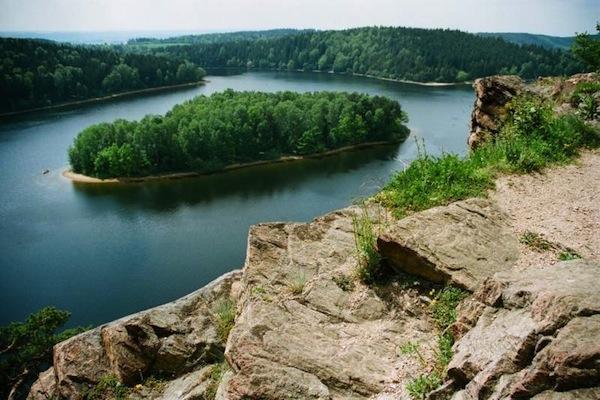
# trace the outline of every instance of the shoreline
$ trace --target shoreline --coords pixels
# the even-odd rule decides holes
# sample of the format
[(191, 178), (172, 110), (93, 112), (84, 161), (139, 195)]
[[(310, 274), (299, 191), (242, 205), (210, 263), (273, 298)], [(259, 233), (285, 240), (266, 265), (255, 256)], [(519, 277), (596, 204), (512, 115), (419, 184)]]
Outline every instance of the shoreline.
[(286, 69), (253, 68), (237, 67), (211, 67), (206, 69), (207, 71), (214, 70), (236, 70), (246, 72), (258, 71), (259, 72), (307, 72), (329, 74), (343, 76), (352, 76), (363, 77), (371, 79), (393, 82), (430, 87), (447, 87), (468, 85), (472, 85), (474, 81), (454, 82), (431, 82), (433, 81), (424, 82), (400, 79), (380, 77), (380, 76), (366, 74), (328, 71), (296, 69), (291, 71)]
[(208, 80), (202, 80), (199, 81), (173, 85), (141, 89), (131, 91), (121, 92), (105, 96), (91, 98), (41, 107), (34, 108), (4, 113), (0, 113), (0, 118), (18, 116), (37, 112), (55, 110), (65, 109), (70, 107), (103, 102), (115, 99), (149, 93), (160, 92), (189, 87), (199, 86), (211, 81)]
[(81, 174), (75, 173), (69, 168), (62, 171), (62, 176), (70, 180), (75, 184), (79, 183), (84, 184), (129, 184), (142, 183), (152, 181), (171, 180), (198, 177), (227, 172), (239, 169), (248, 168), (258, 166), (283, 163), (311, 159), (317, 159), (349, 151), (365, 148), (397, 144), (401, 143), (402, 139), (393, 141), (386, 141), (370, 142), (341, 147), (323, 152), (300, 156), (283, 156), (279, 158), (270, 160), (262, 160), (245, 163), (230, 164), (218, 170), (203, 172), (178, 172), (155, 175), (151, 175), (140, 177), (122, 177), (102, 179)]

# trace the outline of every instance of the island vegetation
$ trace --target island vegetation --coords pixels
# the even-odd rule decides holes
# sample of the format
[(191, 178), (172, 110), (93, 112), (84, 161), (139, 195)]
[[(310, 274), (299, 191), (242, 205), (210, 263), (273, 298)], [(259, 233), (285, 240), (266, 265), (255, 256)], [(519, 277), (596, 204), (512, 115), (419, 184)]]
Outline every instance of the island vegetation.
[(201, 96), (176, 106), (164, 116), (149, 115), (138, 121), (118, 120), (112, 123), (103, 123), (90, 126), (78, 135), (69, 151), (69, 159), (73, 172), (100, 178), (145, 176), (182, 171), (209, 172), (234, 164), (277, 159), (283, 156), (299, 156), (319, 153), (365, 143), (401, 141), (408, 135), (408, 129), (403, 124), (408, 120), (398, 102), (383, 97), (354, 93), (317, 92), (313, 93), (278, 92), (274, 93), (227, 91), (208, 96)]
[(313, 31), (276, 31), (269, 35), (259, 35), (255, 32), (223, 34), (210, 40), (210, 35), (182, 38), (179, 43), (176, 38), (152, 41), (145, 48), (142, 41), (133, 42), (137, 51), (143, 50), (157, 54), (167, 54), (188, 59), (207, 68), (236, 67), (265, 69), (319, 71), (360, 74), (382, 78), (426, 82), (460, 82), (495, 74), (516, 74), (526, 78), (554, 75), (567, 75), (583, 71), (583, 65), (567, 51), (544, 48), (540, 46), (510, 43), (498, 37), (485, 37), (456, 30), (438, 29), (423, 29), (396, 27), (365, 27), (343, 30)]
[(176, 56), (167, 57), (158, 55), (124, 52), (105, 46), (77, 46), (42, 40), (16, 39), (5, 38), (0, 40), (0, 93), (0, 113), (49, 106), (130, 91), (201, 81), (205, 74), (204, 70), (196, 65)]

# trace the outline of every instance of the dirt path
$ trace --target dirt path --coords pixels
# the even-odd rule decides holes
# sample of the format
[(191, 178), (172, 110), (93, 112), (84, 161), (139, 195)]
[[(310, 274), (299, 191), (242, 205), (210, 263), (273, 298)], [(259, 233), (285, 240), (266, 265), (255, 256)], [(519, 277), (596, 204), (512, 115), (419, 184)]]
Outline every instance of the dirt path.
[[(510, 215), (515, 233), (520, 237), (524, 232), (528, 231), (540, 234), (547, 240), (573, 249), (585, 258), (600, 260), (600, 150), (583, 151), (581, 158), (574, 164), (550, 169), (541, 174), (502, 177), (497, 182), (497, 190), (490, 195)], [(557, 262), (558, 251), (534, 251), (526, 245), (521, 244), (521, 256), (516, 267), (523, 267), (534, 264)]]

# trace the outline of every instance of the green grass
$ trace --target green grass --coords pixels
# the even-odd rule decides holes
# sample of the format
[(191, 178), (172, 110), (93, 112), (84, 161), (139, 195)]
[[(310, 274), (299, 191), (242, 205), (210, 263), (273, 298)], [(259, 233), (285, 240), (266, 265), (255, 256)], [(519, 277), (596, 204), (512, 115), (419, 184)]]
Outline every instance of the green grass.
[(301, 295), (304, 290), (304, 288), (306, 284), (307, 279), (306, 278), (306, 274), (302, 271), (300, 271), (292, 277), (292, 278), (288, 283), (288, 287), (293, 295)]
[(362, 281), (366, 283), (372, 283), (376, 277), (380, 267), (381, 257), (377, 250), (376, 244), (377, 238), (377, 233), (375, 230), (375, 225), (372, 220), (365, 205), (363, 205), (359, 213), (353, 215), (352, 220), (353, 232), (355, 241), (357, 262), (357, 267), (355, 271), (357, 277)]
[(511, 173), (529, 173), (539, 171), (551, 165), (567, 163), (577, 156), (582, 147), (597, 147), (600, 143), (599, 134), (576, 115), (555, 116), (551, 106), (533, 98), (523, 97), (514, 99), (507, 107), (509, 115), (497, 138), (463, 157), (453, 154), (443, 154), (439, 156), (431, 156), (421, 149), (418, 158), (404, 170), (397, 173), (375, 198), (392, 210), (396, 217), (401, 218), (408, 214), (471, 197), (484, 197), (490, 188), (494, 188), (494, 181), (500, 174)]
[(207, 400), (211, 400), (215, 399), (217, 391), (221, 381), (224, 374), (229, 368), (226, 362), (221, 362), (221, 363), (213, 365), (210, 374), (209, 378), (210, 380), (205, 393), (205, 397)]
[(467, 292), (452, 286), (448, 286), (439, 291), (430, 306), (430, 311), (438, 332), (438, 339), (437, 348), (435, 352), (436, 358), (433, 365), (429, 366), (426, 362), (420, 351), (419, 347), (416, 343), (412, 342), (407, 343), (400, 347), (400, 354), (413, 354), (417, 356), (422, 367), (430, 371), (415, 378), (407, 383), (406, 388), (410, 395), (414, 399), (425, 399), (427, 394), (440, 386), (446, 373), (446, 368), (453, 355), (452, 348), (454, 341), (453, 335), (447, 330), (456, 320), (456, 309), (459, 303), (468, 296)]
[(541, 235), (537, 233), (529, 231), (525, 231), (520, 237), (519, 240), (521, 243), (526, 245), (535, 251), (540, 252), (548, 251), (555, 248), (555, 244), (551, 242), (546, 239)]
[(558, 259), (561, 261), (569, 261), (582, 258), (577, 252), (572, 249), (568, 248), (564, 250), (559, 254)]
[(222, 342), (225, 343), (226, 342), (230, 332), (234, 325), (236, 309), (235, 308), (235, 303), (230, 299), (223, 299), (216, 303), (213, 314), (216, 326), (217, 333)]
[(92, 388), (86, 391), (83, 395), (85, 400), (96, 400), (107, 399), (122, 400), (127, 399), (131, 391), (131, 389), (121, 383), (115, 375), (110, 374), (102, 376), (97, 384)]

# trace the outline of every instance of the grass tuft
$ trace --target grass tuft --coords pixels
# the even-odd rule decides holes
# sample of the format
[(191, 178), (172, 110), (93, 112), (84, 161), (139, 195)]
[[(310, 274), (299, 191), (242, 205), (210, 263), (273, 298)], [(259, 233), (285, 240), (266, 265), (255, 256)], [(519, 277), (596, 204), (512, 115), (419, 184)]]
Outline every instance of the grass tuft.
[(216, 396), (218, 388), (221, 382), (222, 378), (225, 373), (229, 368), (226, 362), (222, 362), (212, 366), (210, 374), (209, 379), (210, 380), (205, 392), (205, 396), (207, 400), (214, 400)]
[(235, 303), (231, 299), (227, 298), (228, 299), (223, 299), (216, 303), (213, 314), (216, 326), (217, 334), (223, 343), (226, 342), (230, 332), (234, 325), (236, 309), (235, 308)]
[(297, 295), (301, 295), (304, 290), (305, 285), (307, 280), (304, 271), (301, 271), (296, 274), (293, 277), (288, 283), (288, 286), (292, 294)]
[(381, 257), (377, 250), (376, 242), (377, 240), (377, 234), (375, 230), (375, 225), (372, 220), (365, 205), (363, 205), (360, 212), (352, 216), (352, 223), (356, 249), (357, 262), (356, 275), (363, 283), (372, 283), (376, 277), (379, 271), (381, 261)]
[(84, 400), (98, 400), (105, 399), (124, 400), (129, 396), (131, 389), (121, 383), (115, 375), (111, 374), (102, 376), (96, 385), (83, 393)]

